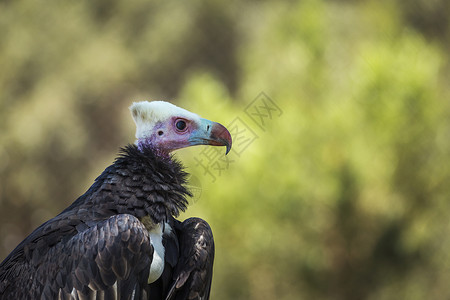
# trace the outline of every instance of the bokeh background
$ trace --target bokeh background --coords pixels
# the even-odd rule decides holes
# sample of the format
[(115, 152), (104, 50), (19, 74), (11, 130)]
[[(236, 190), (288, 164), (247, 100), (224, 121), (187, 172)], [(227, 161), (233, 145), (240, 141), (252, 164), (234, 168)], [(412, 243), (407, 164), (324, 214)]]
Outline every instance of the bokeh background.
[(199, 147), (178, 151), (177, 157), (184, 162), (192, 176), (196, 195), (183, 219), (192, 215), (206, 219), (213, 228), (217, 248), (211, 299), (450, 299), (450, 67), (450, 2), (446, 0), (403, 0), (203, 1), (107, 1), (5, 0), (0, 2), (0, 261), (37, 226), (57, 214), (86, 190), (98, 174), (112, 162), (120, 147), (134, 141), (134, 126), (127, 108), (134, 100), (165, 99), (210, 119), (233, 127), (235, 150), (224, 160), (222, 151), (215, 161), (225, 166), (223, 170), (208, 162), (205, 148)]

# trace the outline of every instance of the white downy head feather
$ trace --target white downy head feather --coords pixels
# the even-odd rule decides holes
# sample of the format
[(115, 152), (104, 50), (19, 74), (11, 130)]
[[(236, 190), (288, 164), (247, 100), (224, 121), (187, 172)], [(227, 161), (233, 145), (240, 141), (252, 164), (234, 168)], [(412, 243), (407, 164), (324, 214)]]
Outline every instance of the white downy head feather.
[(174, 116), (196, 121), (200, 121), (200, 117), (196, 114), (190, 112), (168, 102), (162, 101), (142, 101), (140, 102), (134, 102), (130, 107), (133, 119), (136, 124), (136, 139), (138, 140), (147, 138), (151, 135), (156, 124), (165, 121)]

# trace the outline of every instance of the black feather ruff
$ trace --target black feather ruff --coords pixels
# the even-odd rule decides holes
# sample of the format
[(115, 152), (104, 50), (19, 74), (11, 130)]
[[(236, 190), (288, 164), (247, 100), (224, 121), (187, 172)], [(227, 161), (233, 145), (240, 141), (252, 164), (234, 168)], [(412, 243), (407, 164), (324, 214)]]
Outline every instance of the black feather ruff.
[(62, 213), (85, 209), (85, 213), (89, 215), (88, 220), (95, 221), (116, 214), (122, 214), (127, 213), (139, 218), (149, 215), (156, 224), (168, 219), (172, 216), (177, 217), (181, 211), (185, 211), (188, 204), (187, 197), (193, 196), (185, 186), (188, 174), (184, 170), (182, 164), (172, 157), (159, 156), (152, 148), (146, 147), (139, 149), (134, 145), (129, 145), (121, 149), (114, 163), (106, 169), (95, 181), (89, 190)]

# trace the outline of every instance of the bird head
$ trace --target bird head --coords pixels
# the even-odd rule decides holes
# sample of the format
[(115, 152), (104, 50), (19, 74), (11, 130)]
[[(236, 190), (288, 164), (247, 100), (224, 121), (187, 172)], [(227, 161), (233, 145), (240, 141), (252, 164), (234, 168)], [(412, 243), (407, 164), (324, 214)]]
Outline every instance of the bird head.
[(163, 155), (167, 155), (174, 150), (191, 146), (198, 145), (226, 146), (226, 154), (230, 151), (232, 144), (231, 136), (228, 130), (221, 124), (205, 119), (201, 118), (197, 115), (167, 102), (161, 101), (143, 101), (133, 103), (130, 107), (131, 112), (136, 125), (136, 144), (140, 148), (148, 146), (153, 148)]

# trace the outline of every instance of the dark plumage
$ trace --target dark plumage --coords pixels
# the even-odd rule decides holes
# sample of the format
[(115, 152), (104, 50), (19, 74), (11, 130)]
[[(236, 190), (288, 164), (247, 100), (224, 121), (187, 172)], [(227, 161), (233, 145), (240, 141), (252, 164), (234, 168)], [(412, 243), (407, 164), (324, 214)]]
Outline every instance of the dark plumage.
[(173, 276), (174, 282), (168, 295), (168, 299), (209, 299), (210, 288), (212, 277), (212, 263), (214, 259), (214, 245), (212, 232), (209, 226), (204, 220), (197, 218), (191, 218), (184, 221), (180, 227), (177, 227), (177, 231), (181, 249), (184, 249), (180, 254), (179, 262), (176, 267)]
[[(70, 299), (71, 293), (75, 298), (108, 299), (147, 299), (151, 292), (151, 299), (164, 299), (170, 289), (170, 299), (208, 299), (212, 275), (212, 265), (214, 254), (214, 247), (211, 229), (203, 220), (195, 218), (189, 219), (181, 223), (173, 218), (186, 209), (187, 202), (186, 197), (191, 194), (184, 186), (187, 174), (183, 171), (180, 163), (173, 159), (156, 155), (150, 147), (139, 150), (133, 144), (124, 149), (113, 165), (109, 166), (95, 181), (88, 191), (60, 214), (42, 225), (27, 237), (0, 265), (0, 299)], [(163, 236), (163, 244), (172, 246), (166, 248), (166, 266), (160, 279), (148, 286), (147, 280), (154, 250), (150, 240), (148, 231), (140, 220), (148, 216), (153, 224), (165, 222), (173, 228), (173, 232)]]

